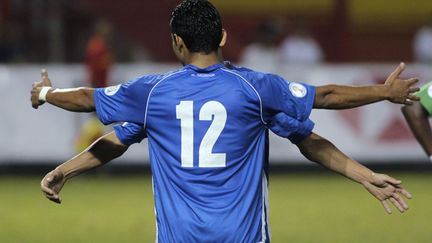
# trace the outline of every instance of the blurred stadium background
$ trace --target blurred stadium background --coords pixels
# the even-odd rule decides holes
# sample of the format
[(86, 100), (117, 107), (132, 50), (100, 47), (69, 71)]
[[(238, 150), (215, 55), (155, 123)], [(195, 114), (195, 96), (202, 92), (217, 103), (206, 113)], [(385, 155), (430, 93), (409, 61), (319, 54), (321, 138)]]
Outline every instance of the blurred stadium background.
[[(179, 1), (167, 0), (126, 0), (121, 2), (109, 0), (0, 0), (0, 242), (150, 242), (154, 240), (155, 230), (150, 171), (146, 143), (132, 146), (126, 155), (107, 166), (77, 178), (68, 183), (62, 193), (64, 202), (61, 206), (55, 205), (43, 198), (38, 183), (45, 173), (74, 155), (81, 142), (100, 133), (99, 128), (91, 128), (88, 135), (83, 136), (83, 128), (91, 117), (87, 114), (72, 114), (47, 105), (33, 111), (28, 100), (31, 83), (38, 80), (40, 68), (47, 68), (54, 85), (62, 88), (89, 85), (90, 59), (94, 57), (89, 42), (95, 34), (95, 26), (102, 22), (109, 26), (109, 35), (105, 35), (107, 60), (103, 66), (108, 72), (107, 84), (114, 85), (142, 74), (163, 72), (179, 67), (171, 50), (168, 22), (171, 11)], [(324, 170), (302, 158), (297, 149), (282, 138), (271, 137), (270, 217), (274, 242), (431, 242), (432, 194), (432, 166), (411, 134), (402, 116), (398, 105), (384, 102), (347, 111), (314, 111), (312, 116), (316, 124), (316, 132), (328, 138), (347, 154), (377, 171), (391, 174), (403, 180), (406, 187), (415, 197), (410, 202), (411, 209), (405, 214), (386, 215), (377, 201), (359, 186)], [(423, 84), (432, 79), (432, 56), (427, 56), (428, 50), (420, 47), (420, 34), (432, 21), (432, 1), (376, 0), (213, 0), (220, 11), (228, 34), (228, 43), (224, 50), (225, 58), (237, 64), (245, 64), (259, 70), (278, 73), (289, 80), (308, 82), (316, 85), (334, 83), (359, 85), (381, 83), (401, 60), (408, 64), (403, 77), (418, 76)], [(303, 51), (297, 57), (285, 46), (290, 37), (304, 38), (297, 47)], [(312, 42), (315, 50), (310, 52), (306, 44)]]

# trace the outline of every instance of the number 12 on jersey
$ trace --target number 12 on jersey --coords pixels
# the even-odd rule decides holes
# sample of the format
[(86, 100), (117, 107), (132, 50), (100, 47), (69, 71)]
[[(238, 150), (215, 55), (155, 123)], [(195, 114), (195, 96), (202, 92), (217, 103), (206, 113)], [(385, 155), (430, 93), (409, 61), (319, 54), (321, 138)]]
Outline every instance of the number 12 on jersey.
[[(199, 159), (198, 163), (199, 167), (226, 167), (226, 153), (212, 153), (213, 148), (224, 128), (227, 120), (227, 112), (225, 107), (220, 102), (214, 101), (207, 101), (201, 108), (199, 112), (199, 121), (212, 121), (200, 144), (198, 154)], [(181, 101), (176, 107), (176, 118), (180, 119), (181, 129), (181, 167), (193, 167), (194, 149), (194, 118), (193, 111), (194, 101)]]

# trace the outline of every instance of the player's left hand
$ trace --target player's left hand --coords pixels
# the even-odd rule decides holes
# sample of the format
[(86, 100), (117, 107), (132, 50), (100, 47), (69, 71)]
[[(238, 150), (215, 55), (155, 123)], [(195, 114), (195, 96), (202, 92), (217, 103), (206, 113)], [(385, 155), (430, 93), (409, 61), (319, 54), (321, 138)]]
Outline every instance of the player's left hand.
[(365, 188), (374, 196), (381, 202), (385, 210), (389, 214), (393, 213), (389, 205), (389, 201), (402, 213), (409, 209), (407, 204), (404, 200), (402, 196), (407, 197), (405, 198), (411, 199), (412, 197), (411, 193), (410, 193), (401, 186), (401, 181), (384, 174), (373, 174), (371, 182), (366, 181), (362, 183)]
[(48, 87), (52, 87), (52, 84), (48, 76), (48, 72), (44, 69), (42, 69), (41, 74), (41, 81), (32, 83), (31, 98), (32, 107), (36, 109), (41, 105), (45, 102), (39, 100), (39, 95), (42, 87), (46, 86)]
[(419, 97), (415, 96), (413, 92), (417, 92), (420, 89), (414, 85), (419, 81), (418, 78), (412, 78), (404, 80), (399, 78), (399, 76), (405, 68), (405, 64), (402, 62), (388, 77), (384, 84), (387, 88), (387, 92), (388, 100), (394, 103), (410, 105), (413, 104), (413, 101), (419, 101)]
[(45, 196), (45, 197), (54, 202), (59, 204), (61, 203), (61, 199), (59, 195), (59, 193), (61, 190), (66, 181), (66, 179), (63, 173), (60, 169), (56, 168), (56, 169), (50, 172), (42, 179), (41, 184), (41, 189)]

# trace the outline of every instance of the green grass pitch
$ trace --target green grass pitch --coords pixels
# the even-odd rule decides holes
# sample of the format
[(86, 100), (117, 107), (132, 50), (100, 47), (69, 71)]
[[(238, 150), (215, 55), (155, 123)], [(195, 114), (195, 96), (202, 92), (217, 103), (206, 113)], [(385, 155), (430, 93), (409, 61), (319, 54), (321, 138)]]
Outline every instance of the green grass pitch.
[[(0, 176), (0, 242), (124, 242), (154, 242), (155, 234), (154, 211), (150, 176), (144, 176), (108, 176), (94, 175), (75, 178), (66, 185), (61, 195), (63, 200), (62, 205), (57, 205), (45, 199), (39, 189), (40, 178)], [(306, 173), (308, 174), (275, 174), (270, 177), (270, 221), (273, 242), (406, 242), (432, 242), (432, 174), (424, 173), (396, 174), (403, 182), (407, 189), (413, 193), (414, 199), (409, 201), (410, 210), (403, 214), (395, 212), (391, 215), (386, 214), (377, 200), (373, 198), (361, 186), (334, 174)]]

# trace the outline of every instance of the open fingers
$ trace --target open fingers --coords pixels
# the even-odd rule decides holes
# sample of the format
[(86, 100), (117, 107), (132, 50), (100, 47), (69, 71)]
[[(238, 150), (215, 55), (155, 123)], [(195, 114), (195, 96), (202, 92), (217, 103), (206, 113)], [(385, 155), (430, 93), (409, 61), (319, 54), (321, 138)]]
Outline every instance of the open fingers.
[(402, 187), (398, 187), (396, 190), (397, 192), (405, 196), (406, 198), (411, 199), (412, 199), (412, 194), (403, 188)]
[(395, 192), (392, 196), (392, 198), (393, 198), (402, 206), (404, 210), (408, 210), (409, 208), (408, 204), (403, 200), (403, 198), (396, 193)]
[(410, 87), (408, 91), (410, 92), (408, 93), (412, 93), (417, 92), (421, 89), (418, 87)]
[(402, 207), (402, 206), (395, 198), (391, 197), (389, 199), (396, 208), (402, 213), (406, 210)]
[(419, 82), (419, 79), (417, 78), (411, 78), (406, 81), (410, 84), (409, 85), (417, 84), (415, 83)]
[(391, 215), (392, 211), (386, 200), (382, 200), (381, 202), (385, 210), (389, 215), (390, 213)]
[(405, 69), (405, 65), (402, 61), (397, 68), (390, 74), (389, 78), (394, 79), (398, 77), (403, 71)]
[(415, 95), (408, 95), (407, 98), (413, 101), (419, 101), (420, 99), (421, 98)]

